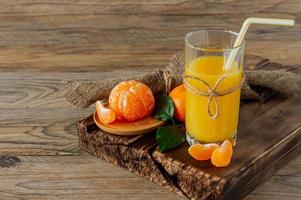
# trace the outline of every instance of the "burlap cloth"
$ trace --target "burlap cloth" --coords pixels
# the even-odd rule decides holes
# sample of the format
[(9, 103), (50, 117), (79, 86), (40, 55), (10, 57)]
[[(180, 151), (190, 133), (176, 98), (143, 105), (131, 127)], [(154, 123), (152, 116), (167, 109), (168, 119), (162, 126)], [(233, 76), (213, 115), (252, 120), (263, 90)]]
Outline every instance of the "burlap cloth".
[[(184, 56), (182, 52), (179, 52), (173, 56), (165, 69), (158, 69), (152, 72), (130, 77), (124, 77), (94, 81), (79, 82), (75, 81), (65, 81), (68, 87), (64, 95), (66, 101), (80, 108), (87, 108), (98, 100), (108, 98), (110, 92), (115, 85), (121, 81), (133, 79), (144, 83), (150, 87), (154, 94), (163, 93), (167, 93), (174, 87), (183, 83), (182, 75), (184, 70)], [(276, 94), (286, 97), (292, 97), (301, 98), (301, 66), (284, 66), (278, 63), (270, 62), (269, 60), (254, 56), (246, 56), (245, 69), (245, 81), (242, 86), (241, 95), (242, 100), (250, 99), (264, 101)]]

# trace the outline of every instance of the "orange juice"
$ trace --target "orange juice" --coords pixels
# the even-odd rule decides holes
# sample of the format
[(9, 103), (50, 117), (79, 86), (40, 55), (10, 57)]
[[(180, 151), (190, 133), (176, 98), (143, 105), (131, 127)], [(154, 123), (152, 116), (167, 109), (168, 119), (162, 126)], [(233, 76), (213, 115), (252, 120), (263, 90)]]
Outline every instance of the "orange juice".
[[(240, 97), (240, 88), (231, 93), (222, 96), (218, 96), (217, 98), (219, 109), (219, 116), (215, 119), (211, 118), (208, 113), (208, 96), (201, 96), (194, 94), (188, 89), (186, 89), (185, 121), (187, 134), (192, 138), (204, 143), (219, 142), (229, 139), (235, 138), (238, 121)], [(235, 63), (227, 69), (224, 68), (225, 61), (223, 56), (203, 56), (195, 59), (188, 65), (186, 67), (185, 74), (195, 76), (207, 82), (210, 86), (212, 88), (222, 75), (226, 74), (227, 76), (219, 85), (216, 90), (217, 93), (232, 88), (241, 82), (242, 76), (242, 67), (240, 67)], [(200, 81), (192, 79), (187, 79), (188, 83), (194, 87), (205, 92), (208, 92), (208, 88)], [(214, 114), (216, 107), (213, 99), (209, 107), (211, 112)]]

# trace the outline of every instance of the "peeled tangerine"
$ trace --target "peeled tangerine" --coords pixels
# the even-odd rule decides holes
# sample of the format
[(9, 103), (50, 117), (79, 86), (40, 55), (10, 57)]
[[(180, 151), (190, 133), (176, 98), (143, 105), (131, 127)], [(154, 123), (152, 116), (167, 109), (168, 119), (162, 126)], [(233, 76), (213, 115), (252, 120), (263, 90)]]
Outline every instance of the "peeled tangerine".
[(110, 108), (106, 108), (102, 103), (101, 101), (97, 101), (96, 104), (96, 112), (98, 117), (100, 121), (106, 124), (108, 124), (112, 123), (116, 120), (116, 116), (115, 112), (111, 109)]
[(211, 162), (214, 166), (219, 167), (225, 167), (229, 165), (230, 163), (233, 151), (232, 144), (229, 140), (225, 140), (221, 146), (219, 147), (221, 148), (216, 148), (213, 152), (211, 158)]
[(210, 159), (213, 152), (213, 151), (219, 147), (219, 145), (214, 143), (210, 143), (212, 144), (195, 144), (189, 147), (188, 151), (190, 155), (194, 158), (198, 160), (208, 160)]
[(140, 82), (133, 80), (128, 81), (123, 81), (116, 85), (112, 90), (109, 97), (109, 105), (112, 110), (116, 113), (118, 119), (124, 119), (128, 121), (134, 121), (142, 119), (151, 114), (155, 104), (154, 96), (150, 88), (146, 85)]

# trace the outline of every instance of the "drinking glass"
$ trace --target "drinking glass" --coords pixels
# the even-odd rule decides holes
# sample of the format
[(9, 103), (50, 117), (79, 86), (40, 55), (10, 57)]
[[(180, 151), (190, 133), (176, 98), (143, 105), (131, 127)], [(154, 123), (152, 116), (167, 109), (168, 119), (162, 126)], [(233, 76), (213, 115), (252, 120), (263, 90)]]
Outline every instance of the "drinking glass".
[[(240, 88), (243, 81), (243, 70), (244, 42), (239, 46), (234, 46), (238, 33), (225, 30), (201, 30), (188, 33), (185, 38), (185, 71), (183, 81), (186, 89), (185, 96), (185, 113), (186, 139), (190, 145), (197, 143), (220, 143), (226, 140), (230, 140), (235, 144), (236, 140), (240, 100)], [(235, 52), (234, 62), (226, 64), (231, 53)]]

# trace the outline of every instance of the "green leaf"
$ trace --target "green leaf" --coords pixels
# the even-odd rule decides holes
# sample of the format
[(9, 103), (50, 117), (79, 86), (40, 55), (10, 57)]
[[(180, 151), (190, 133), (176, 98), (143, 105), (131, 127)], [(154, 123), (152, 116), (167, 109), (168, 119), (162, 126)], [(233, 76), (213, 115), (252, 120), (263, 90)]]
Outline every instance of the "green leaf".
[(185, 142), (185, 130), (182, 125), (168, 125), (170, 126), (166, 126), (158, 128), (156, 136), (156, 139), (159, 146), (160, 151), (163, 152), (169, 149), (175, 148), (184, 142)]
[(157, 105), (155, 109), (154, 118), (165, 121), (169, 120), (169, 119), (173, 121), (174, 108), (174, 104), (171, 98), (172, 97), (166, 96), (161, 96), (156, 104)]

